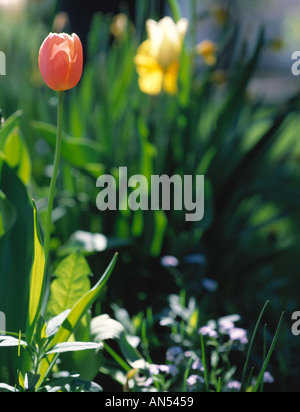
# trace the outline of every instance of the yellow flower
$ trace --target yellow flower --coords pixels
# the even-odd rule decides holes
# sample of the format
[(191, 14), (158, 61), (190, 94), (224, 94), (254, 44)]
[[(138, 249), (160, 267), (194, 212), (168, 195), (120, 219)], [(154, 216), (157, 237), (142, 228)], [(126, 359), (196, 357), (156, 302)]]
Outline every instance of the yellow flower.
[(209, 66), (213, 66), (216, 64), (217, 58), (217, 53), (216, 55), (217, 50), (217, 46), (212, 42), (208, 40), (205, 40), (200, 43), (196, 48), (196, 50), (197, 54), (201, 56), (206, 64)]
[(173, 95), (177, 93), (178, 89), (177, 80), (180, 67), (180, 59), (183, 43), (188, 27), (188, 19), (180, 19), (177, 24), (169, 17), (166, 17), (158, 22), (149, 19), (146, 24), (148, 38), (138, 49), (137, 54), (134, 60), (136, 65), (139, 78), (139, 85), (141, 90), (145, 93), (151, 95), (158, 95), (164, 90), (168, 93)]

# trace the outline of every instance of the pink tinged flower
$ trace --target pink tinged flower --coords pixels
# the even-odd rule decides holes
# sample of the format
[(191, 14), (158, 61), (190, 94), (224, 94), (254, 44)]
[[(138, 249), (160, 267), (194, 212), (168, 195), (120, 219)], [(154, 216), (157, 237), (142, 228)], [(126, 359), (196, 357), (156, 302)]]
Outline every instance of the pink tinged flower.
[(178, 267), (180, 262), (179, 261), (176, 257), (172, 256), (165, 256), (160, 260), (161, 266), (163, 266), (164, 268), (177, 267)]
[(233, 381), (229, 382), (227, 386), (228, 388), (229, 389), (237, 391), (240, 391), (241, 389), (241, 383), (237, 381)]
[(265, 372), (264, 375), (264, 383), (269, 384), (273, 384), (275, 381), (274, 377), (268, 372)]
[(187, 380), (187, 387), (189, 392), (192, 392), (195, 388), (198, 383), (202, 384), (204, 383), (204, 379), (201, 377), (197, 375), (191, 375)]
[(214, 338), (218, 338), (218, 334), (217, 333), (212, 327), (208, 326), (203, 326), (205, 327), (200, 328), (199, 333), (203, 336), (208, 336)]
[(242, 344), (246, 344), (248, 343), (247, 332), (246, 330), (239, 328), (234, 328), (230, 330), (229, 331), (229, 336), (231, 341), (237, 341), (241, 343)]

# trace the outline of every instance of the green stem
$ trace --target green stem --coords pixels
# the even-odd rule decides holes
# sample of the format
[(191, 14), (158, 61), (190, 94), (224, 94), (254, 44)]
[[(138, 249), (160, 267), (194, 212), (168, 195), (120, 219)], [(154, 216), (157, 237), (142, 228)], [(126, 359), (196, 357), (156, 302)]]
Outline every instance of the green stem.
[(63, 92), (58, 92), (58, 105), (57, 128), (57, 134), (55, 156), (54, 161), (53, 172), (50, 187), (47, 212), (45, 232), (44, 246), (45, 258), (45, 270), (47, 270), (47, 266), (48, 262), (49, 254), (50, 239), (52, 220), (52, 213), (55, 193), (57, 178), (59, 167), (61, 151), (62, 128), (63, 108)]
[(174, 17), (175, 22), (179, 21), (181, 19), (182, 15), (182, 13), (179, 4), (177, 0), (169, 0), (169, 5), (171, 9), (172, 13)]
[(103, 347), (111, 356), (125, 371), (126, 373), (130, 372), (132, 368), (111, 348), (107, 343), (103, 343)]
[(197, 44), (197, 22), (198, 24), (197, 15), (197, 4), (196, 0), (191, 0), (191, 10), (192, 28), (191, 27), (192, 35), (192, 45), (194, 48)]
[(206, 391), (209, 392), (209, 377), (207, 365), (206, 360), (205, 346), (204, 342), (204, 338), (202, 334), (200, 333), (201, 348), (202, 356), (202, 360), (204, 371), (204, 375)]

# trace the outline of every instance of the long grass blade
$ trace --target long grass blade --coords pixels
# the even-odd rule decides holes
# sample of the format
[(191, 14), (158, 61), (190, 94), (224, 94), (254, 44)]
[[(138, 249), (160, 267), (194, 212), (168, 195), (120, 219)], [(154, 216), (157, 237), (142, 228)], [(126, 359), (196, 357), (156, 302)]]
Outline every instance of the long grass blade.
[(283, 312), (280, 319), (275, 335), (268, 354), (257, 380), (256, 384), (254, 388), (254, 392), (256, 392), (259, 390), (262, 379), (263, 381), (264, 376), (274, 350), (278, 339), (281, 327), (281, 326), (285, 312)]
[(264, 306), (261, 312), (255, 327), (254, 332), (252, 338), (250, 342), (249, 348), (247, 354), (245, 363), (243, 371), (242, 380), (241, 390), (242, 392), (245, 390), (246, 376), (250, 358), (253, 346), (258, 330), (260, 324), (264, 313), (269, 303), (269, 301), (267, 301)]

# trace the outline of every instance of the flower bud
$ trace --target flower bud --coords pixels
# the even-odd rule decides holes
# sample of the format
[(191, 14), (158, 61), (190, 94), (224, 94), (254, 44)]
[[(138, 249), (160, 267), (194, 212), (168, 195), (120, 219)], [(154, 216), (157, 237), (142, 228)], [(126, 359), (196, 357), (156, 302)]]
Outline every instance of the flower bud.
[(56, 34), (50, 33), (41, 46), (39, 54), (39, 68), (44, 80), (48, 87), (56, 91), (66, 91), (76, 86), (81, 79), (83, 67), (83, 51), (81, 42), (79, 38), (76, 34), (69, 35), (64, 33), (60, 34)]

